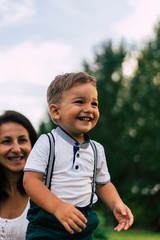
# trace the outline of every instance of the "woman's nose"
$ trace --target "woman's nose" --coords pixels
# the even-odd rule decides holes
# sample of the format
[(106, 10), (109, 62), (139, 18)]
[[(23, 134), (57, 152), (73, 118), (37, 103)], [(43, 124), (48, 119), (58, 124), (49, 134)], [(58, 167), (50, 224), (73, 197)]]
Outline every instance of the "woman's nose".
[(11, 148), (12, 152), (21, 152), (21, 150), (20, 146), (18, 142), (14, 142), (12, 146), (12, 150)]

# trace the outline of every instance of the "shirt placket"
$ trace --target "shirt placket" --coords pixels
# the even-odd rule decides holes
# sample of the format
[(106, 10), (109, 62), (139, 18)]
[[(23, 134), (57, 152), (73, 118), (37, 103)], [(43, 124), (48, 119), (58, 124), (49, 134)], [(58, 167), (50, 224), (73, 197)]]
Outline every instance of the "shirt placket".
[(0, 225), (1, 229), (1, 233), (0, 237), (2, 237), (0, 239), (3, 240), (3, 239), (7, 239), (7, 234), (6, 236), (7, 232), (7, 228), (8, 220), (4, 219), (6, 220), (3, 220), (1, 227)]

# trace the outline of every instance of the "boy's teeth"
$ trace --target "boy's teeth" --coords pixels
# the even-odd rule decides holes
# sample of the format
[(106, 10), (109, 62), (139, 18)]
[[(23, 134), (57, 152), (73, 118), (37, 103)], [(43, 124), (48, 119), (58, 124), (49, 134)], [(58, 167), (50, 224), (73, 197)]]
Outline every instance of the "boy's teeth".
[(83, 117), (85, 118), (81, 118), (81, 120), (88, 121), (91, 119), (89, 118), (87, 118)]

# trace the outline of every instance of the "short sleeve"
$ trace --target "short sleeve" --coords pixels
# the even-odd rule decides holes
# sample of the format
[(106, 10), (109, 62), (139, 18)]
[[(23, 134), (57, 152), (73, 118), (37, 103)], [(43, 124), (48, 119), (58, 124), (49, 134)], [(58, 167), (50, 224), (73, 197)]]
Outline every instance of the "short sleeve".
[(110, 181), (110, 176), (107, 165), (106, 158), (103, 146), (99, 143), (95, 141), (94, 141), (96, 145), (97, 149), (98, 158), (97, 163), (96, 179), (96, 183), (99, 184), (105, 184)]
[(48, 138), (46, 134), (42, 134), (37, 141), (31, 151), (28, 157), (26, 164), (24, 168), (24, 171), (32, 171), (39, 172), (44, 174), (47, 166), (48, 161), (49, 149), (49, 142)]

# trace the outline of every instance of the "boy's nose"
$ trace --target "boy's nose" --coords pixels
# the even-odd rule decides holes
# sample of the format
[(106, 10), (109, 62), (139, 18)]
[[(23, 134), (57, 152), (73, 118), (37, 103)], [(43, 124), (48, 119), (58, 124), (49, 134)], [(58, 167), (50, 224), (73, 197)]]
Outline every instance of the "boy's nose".
[(83, 111), (86, 112), (92, 112), (92, 106), (90, 104), (86, 104), (84, 107)]

